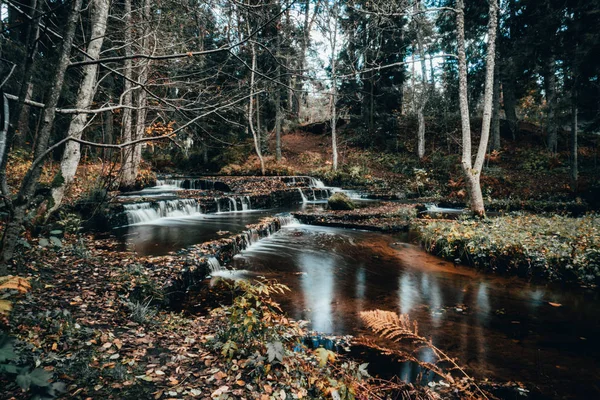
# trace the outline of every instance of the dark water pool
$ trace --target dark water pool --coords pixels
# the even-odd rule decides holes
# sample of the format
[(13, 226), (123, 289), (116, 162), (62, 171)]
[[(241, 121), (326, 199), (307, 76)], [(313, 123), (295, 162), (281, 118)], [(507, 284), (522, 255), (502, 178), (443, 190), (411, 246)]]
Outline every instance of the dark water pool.
[[(341, 334), (370, 334), (361, 324), (358, 314), (362, 310), (381, 309), (409, 314), (419, 325), (419, 331), (431, 338), (436, 345), (467, 366), (471, 374), (480, 378), (521, 381), (537, 387), (547, 398), (600, 398), (600, 347), (597, 343), (600, 332), (600, 299), (597, 292), (531, 284), (518, 278), (510, 279), (480, 274), (472, 270), (445, 262), (398, 238), (376, 233), (300, 225), (292, 225), (252, 246), (234, 259), (234, 268), (245, 271), (235, 275), (249, 277), (260, 275), (276, 279), (292, 288), (291, 293), (279, 300), (292, 318), (310, 320), (312, 329), (326, 333)], [(399, 367), (399, 375), (407, 373)]]

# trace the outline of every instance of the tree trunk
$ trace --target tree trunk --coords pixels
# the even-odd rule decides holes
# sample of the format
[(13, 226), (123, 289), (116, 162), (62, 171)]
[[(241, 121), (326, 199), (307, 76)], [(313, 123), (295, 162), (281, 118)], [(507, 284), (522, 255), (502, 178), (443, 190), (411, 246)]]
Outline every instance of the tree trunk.
[(334, 6), (335, 13), (334, 18), (333, 37), (331, 43), (331, 65), (332, 83), (331, 106), (332, 107), (331, 118), (332, 151), (332, 167), (334, 172), (337, 172), (338, 166), (337, 130), (336, 132), (337, 124), (337, 82), (336, 69), (337, 65), (336, 54), (338, 19), (336, 3)]
[[(80, 143), (73, 141), (66, 142), (65, 148), (61, 162), (59, 174), (63, 183), (52, 190), (53, 203), (48, 212), (50, 214), (60, 207), (66, 190), (73, 181), (81, 158), (80, 147)], [(88, 46), (87, 52), (92, 60), (99, 58), (106, 30), (109, 7), (109, 0), (95, 0), (93, 4), (91, 20), (91, 39)], [(85, 109), (89, 108), (93, 100), (95, 93), (97, 77), (98, 64), (90, 64), (83, 67), (83, 78), (79, 88), (76, 104), (76, 108)], [(74, 115), (69, 126), (67, 136), (80, 139), (87, 124), (88, 114), (83, 113)]]
[(19, 119), (17, 124), (18, 134), (14, 135), (14, 144), (19, 147), (23, 147), (26, 142), (26, 138), (29, 133), (29, 119), (30, 107), (24, 104), (24, 101), (31, 98), (33, 94), (33, 66), (37, 51), (39, 40), (40, 25), (37, 16), (41, 4), (38, 0), (33, 0), (31, 4), (31, 12), (30, 16), (33, 20), (30, 21), (27, 29), (26, 40), (27, 48), (24, 62), (23, 63), (23, 76), (22, 83), (19, 90), (19, 100), (14, 111), (14, 116)]
[(471, 136), (467, 95), (467, 69), (465, 49), (464, 20), (464, 0), (458, 0), (457, 5), (458, 52), (459, 66), (459, 98), (461, 114), (463, 151), (462, 156), (462, 165), (470, 200), (470, 208), (473, 213), (480, 216), (485, 216), (485, 211), (480, 181), (481, 173), (487, 150), (491, 122), (494, 76), (495, 52), (495, 41), (496, 37), (498, 4), (496, 0), (489, 0), (488, 46), (487, 51), (483, 115), (481, 137), (474, 165), (472, 161)]
[[(124, 63), (124, 69), (123, 73), (125, 77), (124, 81), (122, 103), (125, 107), (123, 110), (121, 125), (122, 130), (121, 132), (122, 142), (130, 142), (132, 139), (132, 107), (132, 87), (133, 67), (132, 60), (128, 58)], [(133, 147), (130, 146), (121, 150), (122, 174), (120, 186), (123, 188), (133, 187), (135, 183), (135, 178), (133, 164)], [(125, 56), (132, 56), (132, 31), (133, 27), (131, 21), (132, 5), (130, 0), (125, 0), (123, 13), (124, 25), (124, 38), (125, 42), (124, 46)]]
[[(248, 120), (249, 128), (253, 138), (256, 154), (259, 159), (261, 168), (261, 172), (263, 176), (266, 174), (266, 171), (259, 140), (258, 135), (254, 127), (253, 119), (254, 109), (253, 111), (254, 95), (255, 76), (255, 72), (257, 65), (257, 60), (255, 47), (254, 43), (251, 43), (252, 65), (250, 77), (250, 95), (248, 109)], [(248, 24), (248, 34), (250, 34), (250, 28)]]
[(558, 129), (555, 116), (556, 108), (556, 65), (554, 56), (549, 56), (544, 73), (544, 81), (546, 94), (547, 110), (547, 130), (548, 134), (547, 143), (548, 150), (552, 153), (557, 153)]
[[(144, 90), (139, 90), (137, 94), (136, 115), (136, 124), (134, 140), (138, 140), (144, 137), (146, 128), (147, 106), (147, 92)], [(141, 43), (142, 53), (150, 53), (150, 34), (151, 12), (151, 0), (144, 0), (142, 13), (144, 28), (142, 31), (143, 37)], [(138, 143), (133, 146), (132, 169), (133, 186), (134, 188), (141, 160), (142, 144)], [(150, 59), (140, 65), (137, 81), (146, 86), (149, 77)]]
[(501, 147), (500, 124), (500, 85), (498, 69), (498, 64), (496, 64), (494, 71), (493, 97), (492, 112), (492, 124), (491, 129), (492, 139), (490, 145), (490, 152), (495, 150), (499, 151)]
[[(72, 0), (71, 5), (56, 68), (53, 74), (53, 80), (49, 94), (46, 99), (43, 115), (43, 120), (32, 159), (36, 160), (42, 156), (48, 147), (48, 143), (53, 126), (57, 107), (64, 81), (65, 73), (69, 63), (69, 58), (75, 35), (75, 30), (82, 4), (82, 0)], [(19, 237), (28, 207), (36, 190), (44, 162), (32, 163), (23, 179), (5, 228), (2, 241), (2, 249), (0, 263), (0, 275), (6, 275), (8, 263), (12, 260), (16, 244)]]
[(576, 89), (573, 89), (571, 101), (571, 188), (573, 191), (577, 191), (578, 175), (578, 117), (577, 96)]
[(276, 113), (275, 118), (275, 125), (276, 147), (276, 161), (280, 162), (282, 158), (281, 145), (281, 129), (282, 121), (281, 98), (281, 90), (280, 86), (281, 78), (281, 33), (278, 28), (276, 35), (276, 60), (277, 64), (276, 71), (277, 81), (274, 92)]
[[(418, 22), (417, 31), (417, 44), (419, 55), (422, 75), (421, 79), (422, 85), (417, 109), (418, 125), (418, 155), (419, 159), (423, 158), (425, 154), (425, 123), (424, 112), (428, 99), (429, 89), (427, 83), (427, 75), (425, 57), (425, 53), (423, 43), (422, 32), (423, 26)], [(415, 2), (415, 11), (418, 11), (420, 2)]]
[[(20, 112), (19, 119), (17, 125), (18, 134), (15, 134), (13, 144), (18, 147), (23, 147), (27, 142), (27, 137), (29, 134), (30, 112), (30, 105), (23, 104)], [(31, 100), (33, 96), (33, 84), (29, 83), (27, 86), (26, 92), (24, 100)]]

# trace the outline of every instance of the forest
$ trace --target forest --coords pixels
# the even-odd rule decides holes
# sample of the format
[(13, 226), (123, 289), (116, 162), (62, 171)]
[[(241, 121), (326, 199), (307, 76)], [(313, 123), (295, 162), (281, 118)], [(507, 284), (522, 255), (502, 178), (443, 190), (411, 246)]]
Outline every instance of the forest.
[(600, 398), (600, 317), (600, 31), (600, 0), (0, 0), (0, 399), (119, 399), (579, 399)]

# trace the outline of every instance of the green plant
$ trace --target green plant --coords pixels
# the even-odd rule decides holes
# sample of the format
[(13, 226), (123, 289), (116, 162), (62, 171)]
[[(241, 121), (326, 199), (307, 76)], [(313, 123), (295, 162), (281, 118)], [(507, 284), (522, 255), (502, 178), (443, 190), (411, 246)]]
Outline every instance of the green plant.
[(52, 374), (41, 368), (31, 368), (28, 366), (19, 366), (18, 362), (19, 356), (14, 348), (14, 338), (8, 336), (0, 333), (0, 374), (5, 375), (14, 376), (14, 382), (25, 392), (30, 391), (34, 393), (34, 398), (54, 398), (65, 391), (65, 384), (61, 382), (51, 382)]
[[(248, 355), (258, 350), (262, 354), (269, 343), (282, 342), (290, 338), (297, 332), (282, 313), (278, 303), (272, 299), (272, 294), (282, 294), (290, 290), (286, 286), (270, 280), (264, 281), (252, 284), (245, 281), (236, 281), (228, 284), (234, 293), (238, 293), (231, 306), (219, 308), (213, 311), (214, 315), (221, 321), (218, 331), (218, 340), (222, 355), (231, 359), (235, 354), (239, 353)], [(271, 354), (280, 354), (275, 351), (273, 347)]]
[(153, 307), (151, 307), (152, 300), (147, 301), (146, 303), (137, 301), (126, 301), (125, 303), (126, 307), (130, 310), (130, 316), (131, 320), (138, 323), (143, 324), (151, 322), (156, 315), (158, 311)]

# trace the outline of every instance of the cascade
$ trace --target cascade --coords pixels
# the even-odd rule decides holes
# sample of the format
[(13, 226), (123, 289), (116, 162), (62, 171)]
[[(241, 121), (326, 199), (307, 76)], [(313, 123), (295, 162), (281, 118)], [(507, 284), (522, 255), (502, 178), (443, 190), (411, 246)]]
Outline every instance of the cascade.
[(220, 264), (217, 258), (213, 257), (210, 257), (207, 259), (207, 263), (209, 267), (211, 273), (215, 273), (215, 272), (224, 270), (224, 269)]
[(238, 211), (237, 208), (237, 203), (235, 198), (231, 197), (229, 197), (230, 206), (229, 211)]
[(295, 217), (290, 214), (281, 214), (276, 216), (279, 221), (281, 227), (289, 225), (299, 224), (300, 222)]
[(307, 177), (309, 178), (310, 186), (312, 187), (321, 188), (325, 188), (325, 186), (323, 182), (319, 179), (312, 177)]
[(301, 188), (298, 188), (298, 190), (301, 196), (302, 200), (303, 203), (307, 203), (308, 201), (308, 200), (304, 194)]
[(250, 196), (245, 196), (241, 198), (242, 208), (243, 211), (249, 210), (251, 209)]
[(181, 217), (201, 214), (201, 207), (195, 199), (178, 199), (174, 200), (160, 201), (152, 203), (148, 202), (129, 204), (124, 204), (124, 208), (128, 219), (129, 224), (143, 223), (167, 217)]

